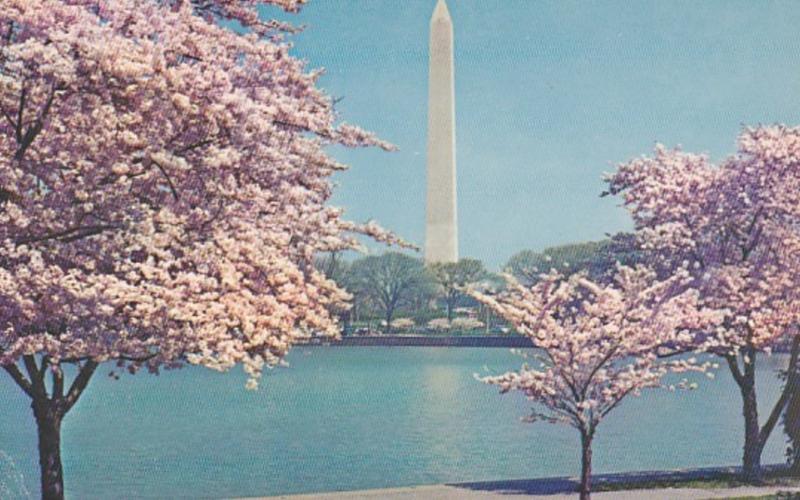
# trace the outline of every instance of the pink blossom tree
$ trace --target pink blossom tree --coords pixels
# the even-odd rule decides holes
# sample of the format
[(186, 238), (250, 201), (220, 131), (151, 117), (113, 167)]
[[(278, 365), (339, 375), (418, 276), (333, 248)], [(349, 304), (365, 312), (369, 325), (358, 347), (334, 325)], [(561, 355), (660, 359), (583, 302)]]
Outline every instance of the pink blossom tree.
[[(391, 147), (358, 128), (338, 123), (331, 99), (315, 86), (318, 75), (289, 54), (285, 24), (260, 20), (257, 10), (263, 3), (297, 11), (302, 0), (3, 0), (0, 9), (0, 366), (30, 398), (38, 429), (42, 497), (64, 497), (60, 447), (61, 422), (80, 397), (99, 365), (110, 360), (133, 372), (144, 367), (152, 373), (190, 363), (222, 371), (241, 364), (249, 375), (248, 387), (255, 387), (262, 370), (279, 362), (293, 344), (313, 332), (336, 336), (338, 327), (330, 312), (348, 296), (313, 267), (314, 253), (354, 248), (358, 232), (388, 241), (393, 239), (373, 224), (360, 225), (343, 220), (341, 211), (329, 206), (331, 174), (343, 167), (324, 152), (327, 145)], [(241, 33), (223, 27), (231, 21), (245, 28)]]
[[(622, 165), (608, 179), (611, 194), (620, 194), (634, 218), (638, 245), (661, 272), (668, 274), (679, 268), (688, 268), (705, 304), (725, 313), (724, 322), (715, 329), (697, 331), (690, 348), (712, 353), (725, 360), (741, 392), (745, 425), (743, 468), (747, 480), (759, 481), (761, 477), (761, 456), (765, 445), (785, 408), (791, 392), (800, 382), (798, 362), (800, 343), (796, 325), (800, 319), (800, 138), (800, 129), (780, 126), (745, 129), (739, 139), (739, 153), (716, 166), (706, 157), (658, 147), (653, 157), (643, 157)], [(756, 363), (759, 353), (767, 353), (788, 338), (790, 347), (787, 384), (784, 390), (761, 423), (756, 396)]]
[[(473, 296), (511, 323), (518, 332), (530, 338), (537, 348), (533, 353), (537, 365), (525, 365), (518, 371), (481, 379), (486, 382), (500, 386), (501, 392), (520, 391), (536, 404), (529, 420), (568, 424), (580, 432), (582, 464), (580, 498), (589, 500), (591, 489), (592, 442), (600, 422), (627, 397), (639, 395), (641, 390), (663, 386), (662, 378), (670, 372), (703, 371), (709, 366), (694, 359), (663, 359), (656, 355), (662, 345), (678, 344), (688, 340), (688, 329), (706, 327), (719, 319), (719, 315), (701, 307), (696, 290), (686, 289), (687, 273), (677, 273), (662, 281), (655, 280), (653, 272), (645, 268), (619, 267), (614, 283), (605, 286), (590, 281), (583, 272), (564, 278), (555, 272), (543, 276), (530, 289), (508, 276), (507, 290), (495, 296), (473, 292)], [(685, 380), (677, 385), (689, 386)]]

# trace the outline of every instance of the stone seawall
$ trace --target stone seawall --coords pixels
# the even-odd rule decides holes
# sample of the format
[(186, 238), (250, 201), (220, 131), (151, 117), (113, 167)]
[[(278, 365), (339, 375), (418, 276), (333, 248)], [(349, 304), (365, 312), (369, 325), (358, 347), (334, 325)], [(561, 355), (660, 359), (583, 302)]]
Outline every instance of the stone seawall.
[(527, 338), (519, 336), (451, 336), (447, 337), (399, 335), (376, 335), (374, 336), (346, 336), (337, 341), (323, 342), (312, 342), (307, 345), (356, 346), (392, 346), (453, 347), (485, 347), (508, 348), (525, 348), (532, 347), (531, 341)]

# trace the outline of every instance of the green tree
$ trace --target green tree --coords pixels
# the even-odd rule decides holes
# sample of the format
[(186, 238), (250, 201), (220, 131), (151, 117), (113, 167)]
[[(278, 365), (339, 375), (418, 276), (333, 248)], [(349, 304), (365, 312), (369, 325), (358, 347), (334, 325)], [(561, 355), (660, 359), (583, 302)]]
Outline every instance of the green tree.
[(339, 285), (344, 286), (347, 277), (349, 273), (350, 264), (343, 256), (341, 252), (335, 251), (321, 254), (315, 257), (314, 264), (317, 269)]
[(447, 318), (450, 323), (453, 319), (453, 311), (458, 301), (463, 295), (463, 289), (468, 285), (476, 283), (485, 277), (487, 273), (485, 268), (482, 262), (476, 259), (468, 258), (463, 258), (456, 262), (452, 263), (434, 263), (429, 266), (432, 275), (439, 287), (441, 295), (445, 302), (447, 311)]
[(420, 296), (428, 293), (432, 286), (432, 280), (421, 260), (402, 253), (389, 252), (379, 256), (367, 256), (352, 263), (349, 280), (351, 293), (360, 293), (375, 306), (381, 312), (386, 323), (386, 331), (391, 333), (391, 322), (398, 309), (405, 305), (413, 305)]
[(350, 307), (343, 307), (340, 305), (334, 305), (333, 313), (337, 315), (342, 326), (343, 334), (347, 333), (360, 305), (360, 298), (358, 294), (349, 289), (350, 263), (344, 257), (342, 252), (335, 251), (320, 254), (315, 257), (314, 262), (315, 268), (324, 274), (327, 278), (332, 280), (340, 287), (348, 290), (352, 297), (349, 304)]
[[(472, 286), (471, 288), (485, 295), (493, 296), (505, 289), (506, 282), (502, 275), (487, 271), (480, 281)], [(470, 296), (467, 297), (474, 302), (478, 308), (478, 316), (485, 325), (485, 333), (489, 334), (496, 322), (495, 320), (496, 316), (492, 308), (477, 300)], [(500, 320), (504, 323), (506, 321)]]
[(595, 280), (601, 281), (612, 274), (617, 262), (628, 265), (634, 264), (636, 260), (636, 254), (631, 248), (628, 235), (621, 234), (606, 240), (566, 244), (547, 248), (541, 252), (532, 250), (524, 250), (512, 256), (506, 266), (507, 271), (523, 284), (530, 285), (538, 281), (539, 275), (555, 269), (565, 275), (569, 275), (579, 271), (587, 271), (590, 277)]

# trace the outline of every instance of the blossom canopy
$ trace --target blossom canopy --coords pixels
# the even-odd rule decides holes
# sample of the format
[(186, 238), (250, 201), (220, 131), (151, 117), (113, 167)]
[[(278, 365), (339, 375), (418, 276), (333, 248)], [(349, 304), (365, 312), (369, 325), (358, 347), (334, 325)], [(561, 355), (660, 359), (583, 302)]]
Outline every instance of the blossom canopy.
[[(345, 167), (324, 152), (327, 145), (392, 147), (356, 127), (338, 123), (331, 98), (315, 86), (320, 72), (308, 71), (303, 62), (291, 56), (282, 38), (287, 26), (258, 18), (258, 4), (274, 4), (293, 12), (302, 0), (241, 1), (119, 0), (7, 0), (0, 3), (0, 325), (0, 364), (8, 366), (25, 355), (42, 354), (48, 363), (117, 360), (131, 368), (173, 366), (187, 361), (222, 370), (241, 362), (255, 382), (263, 366), (277, 363), (294, 342), (312, 332), (335, 335), (336, 323), (330, 312), (348, 296), (313, 268), (314, 253), (357, 247), (356, 232), (388, 241), (394, 238), (372, 223), (362, 225), (343, 220), (341, 210), (329, 206), (332, 173)], [(238, 34), (219, 21), (236, 21), (247, 30)]]
[(615, 173), (607, 177), (611, 193), (620, 194), (636, 225), (636, 235), (641, 248), (649, 253), (655, 266), (665, 273), (680, 267), (688, 267), (694, 277), (694, 283), (709, 306), (726, 311), (726, 321), (714, 332), (704, 332), (700, 340), (706, 350), (721, 355), (739, 352), (741, 348), (770, 349), (800, 321), (800, 225), (800, 129), (777, 125), (745, 129), (739, 138), (739, 152), (718, 165), (711, 163), (707, 157), (658, 146), (653, 156), (638, 158), (620, 166)]
[(566, 423), (590, 435), (604, 417), (630, 395), (638, 395), (642, 389), (662, 386), (662, 378), (670, 372), (703, 371), (710, 366), (693, 358), (662, 359), (657, 354), (664, 345), (679, 345), (689, 341), (693, 329), (714, 325), (719, 319), (719, 313), (702, 307), (697, 291), (686, 287), (687, 273), (679, 273), (665, 280), (656, 280), (653, 272), (643, 267), (632, 268), (620, 266), (614, 284), (601, 285), (589, 280), (584, 271), (565, 278), (556, 271), (542, 275), (535, 285), (526, 287), (509, 275), (506, 290), (495, 296), (473, 292), (473, 296), (512, 324), (519, 333), (530, 338), (537, 348), (532, 355), (538, 362), (534, 365), (526, 364), (518, 371), (487, 377), (483, 381), (500, 387), (503, 392), (520, 391), (544, 410), (534, 409), (531, 419)]

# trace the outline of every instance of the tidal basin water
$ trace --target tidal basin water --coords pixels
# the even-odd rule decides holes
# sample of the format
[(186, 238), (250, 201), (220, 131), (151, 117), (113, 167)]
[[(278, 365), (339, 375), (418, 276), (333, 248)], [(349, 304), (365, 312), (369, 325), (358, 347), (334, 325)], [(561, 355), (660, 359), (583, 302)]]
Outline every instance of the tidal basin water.
[[(518, 367), (522, 360), (505, 349), (344, 347), (300, 347), (289, 355), (290, 367), (269, 372), (258, 392), (244, 390), (245, 377), (239, 370), (226, 375), (197, 368), (168, 372), (157, 377), (143, 374), (110, 380), (107, 369), (98, 372), (82, 399), (64, 421), (62, 442), (67, 496), (74, 499), (139, 498), (213, 498), (373, 488), (449, 482), (573, 475), (578, 471), (578, 437), (570, 427), (520, 422), (530, 406), (520, 395), (498, 395), (496, 388), (477, 383), (472, 374)], [(651, 391), (627, 401), (600, 426), (595, 452), (595, 472), (646, 470), (736, 464), (741, 454), (742, 424), (740, 397), (726, 369), (721, 367), (715, 380), (699, 379), (700, 389), (686, 393)], [(0, 376), (0, 493), (38, 498), (38, 469), (35, 428), (28, 401), (3, 372)], [(778, 356), (761, 361), (760, 403), (773, 403), (780, 386), (773, 369), (786, 361)], [(779, 427), (765, 450), (765, 464), (783, 461), (784, 437)]]

